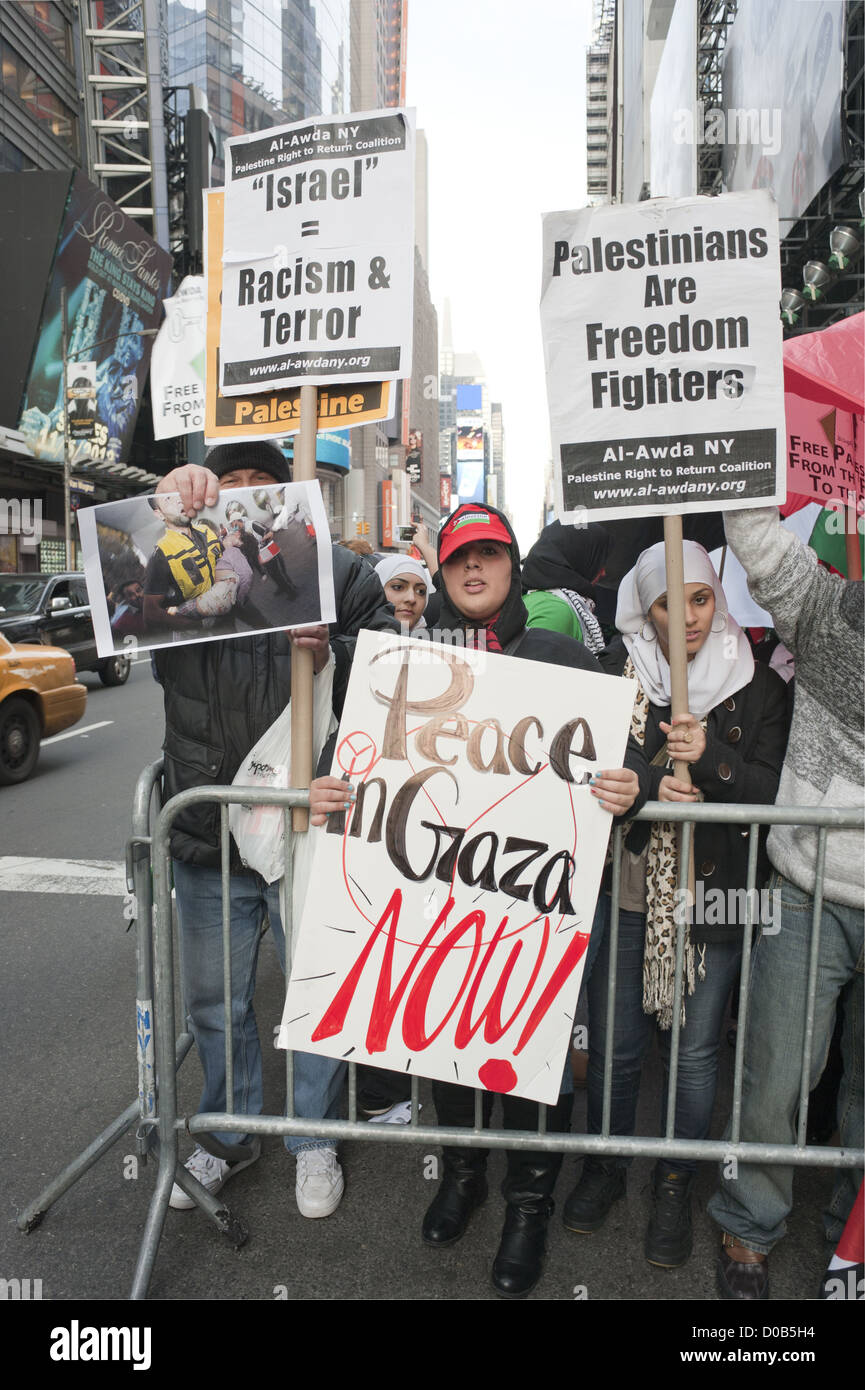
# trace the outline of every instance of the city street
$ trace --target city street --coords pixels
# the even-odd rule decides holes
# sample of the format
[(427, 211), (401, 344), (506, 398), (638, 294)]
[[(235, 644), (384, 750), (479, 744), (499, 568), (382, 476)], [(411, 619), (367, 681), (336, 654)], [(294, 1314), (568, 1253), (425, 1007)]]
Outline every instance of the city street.
[[(78, 735), (46, 746), (32, 780), (0, 793), (3, 832), (0, 883), (12, 882), (7, 862), (15, 856), (51, 861), (29, 868), (31, 880), (52, 884), (52, 892), (0, 888), (5, 1135), (2, 1153), (4, 1209), (0, 1271), (5, 1278), (41, 1279), (43, 1300), (126, 1299), (155, 1177), (155, 1165), (135, 1167), (133, 1132), (124, 1137), (55, 1207), (29, 1236), (17, 1232), (14, 1219), (52, 1176), (133, 1100), (136, 1091), (134, 934), (126, 931), (118, 885), (136, 775), (161, 750), (161, 699), (146, 658), (135, 664), (127, 686), (108, 690), (87, 674), (88, 706)], [(490, 1158), (491, 1195), (458, 1245), (440, 1252), (424, 1248), (419, 1235), (421, 1217), (434, 1192), (430, 1146), (347, 1143), (343, 1151), (347, 1195), (335, 1216), (315, 1223), (299, 1216), (294, 1199), (294, 1165), (276, 1138), (264, 1140), (262, 1160), (225, 1189), (230, 1207), (250, 1229), (249, 1244), (237, 1254), (198, 1212), (169, 1212), (151, 1291), (152, 1299), (449, 1301), (494, 1299), (488, 1272), (499, 1236), (504, 1207), (497, 1191), (505, 1163), (501, 1154)], [(631, 1171), (627, 1199), (615, 1205), (603, 1231), (592, 1236), (570, 1235), (553, 1216), (545, 1276), (531, 1297), (537, 1300), (714, 1300), (715, 1232), (704, 1211), (715, 1180), (707, 1167), (698, 1178), (693, 1258), (676, 1272), (653, 1269), (642, 1258), (642, 1239), (648, 1213), (650, 1162), (641, 1159)], [(827, 1172), (800, 1173), (790, 1233), (772, 1258), (773, 1298), (813, 1299), (827, 1257), (818, 1215), (831, 1183)], [(269, 1035), (280, 1014), (282, 981), (274, 953), (265, 945), (260, 962), (257, 1010), (261, 1035)], [(273, 1114), (282, 1106), (284, 1054), (265, 1049), (266, 1104)], [(660, 1066), (654, 1057), (644, 1079), (640, 1132), (649, 1133), (657, 1115)], [(194, 1112), (199, 1092), (198, 1064), (193, 1054), (181, 1069), (181, 1104)], [(86, 893), (57, 860), (115, 865), (115, 871), (92, 869)], [(559, 1210), (573, 1180), (574, 1160), (567, 1160), (556, 1191)], [(585, 1097), (579, 1092), (575, 1109), (575, 1131), (584, 1125)], [(433, 1119), (427, 1083), (422, 1084), (423, 1119)], [(717, 1104), (714, 1133), (723, 1132), (725, 1098)], [(728, 1088), (732, 1052), (724, 1043), (723, 1076)]]
[[(0, 0), (0, 302), (4, 307), (0, 393), (0, 1111), (0, 1301), (45, 1305), (50, 1360), (181, 1364), (183, 1303), (516, 1300), (610, 1303), (610, 1321), (651, 1320), (650, 1338), (595, 1335), (598, 1363), (664, 1375), (670, 1362), (815, 1362), (816, 1303), (863, 1300), (862, 1055), (865, 469), (865, 0), (231, 0)], [(358, 1065), (417, 1079), (415, 1127), (347, 1119), (348, 1095), (388, 1105)], [(266, 1133), (254, 1160), (216, 1141), (218, 1111), (284, 1128), (287, 1074), (302, 1150)], [(520, 1123), (528, 1149), (496, 1148), (462, 1169), (435, 1141), (470, 1121), (472, 1096), (502, 1145)], [(286, 847), (272, 796), (308, 788), (310, 828)], [(154, 1218), (187, 1168), (213, 1196), (214, 1220), (177, 1192), (155, 1243)], [(225, 1337), (206, 1323), (187, 1334), (195, 1373), (211, 1351), (226, 1375)], [(175, 863), (153, 862), (147, 839), (170, 797)], [(117, 1130), (120, 1137), (47, 1209), (41, 1195)], [(135, 1353), (132, 1330), (170, 1322), (172, 1341)], [(573, 1146), (560, 1167), (537, 1152), (539, 1129)], [(159, 879), (158, 970), (153, 952), (147, 874)], [(561, 1074), (578, 1076), (567, 1142)], [(246, 1309), (245, 1344), (271, 1346)], [(847, 1355), (831, 1309), (826, 1349)], [(291, 939), (286, 982), (277, 901)]]

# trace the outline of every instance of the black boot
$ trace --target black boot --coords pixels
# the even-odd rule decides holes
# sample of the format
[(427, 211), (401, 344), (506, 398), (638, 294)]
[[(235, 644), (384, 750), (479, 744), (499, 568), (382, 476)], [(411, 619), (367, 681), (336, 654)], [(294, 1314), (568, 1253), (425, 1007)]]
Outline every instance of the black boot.
[(439, 1189), (424, 1217), (422, 1228), (422, 1238), (426, 1244), (440, 1248), (454, 1243), (462, 1237), (468, 1225), (471, 1214), (486, 1199), (488, 1188), (485, 1173), (487, 1152), (469, 1149), (444, 1148), (444, 1173)]
[(580, 1180), (565, 1202), (563, 1213), (563, 1223), (567, 1229), (584, 1234), (595, 1232), (602, 1227), (613, 1204), (624, 1196), (626, 1191), (626, 1169), (620, 1166), (586, 1158)]
[(653, 1208), (645, 1239), (645, 1257), (650, 1264), (665, 1268), (675, 1268), (685, 1263), (690, 1256), (693, 1243), (690, 1193), (694, 1177), (692, 1173), (672, 1170), (667, 1167), (657, 1166), (654, 1175), (652, 1203)]
[[(501, 1297), (513, 1299), (523, 1298), (535, 1287), (541, 1277), (546, 1246), (546, 1231), (553, 1208), (552, 1195), (563, 1158), (562, 1152), (528, 1151), (507, 1151), (507, 1172), (502, 1191), (508, 1206), (500, 1245), (492, 1267), (492, 1285)], [(508, 1128), (532, 1128), (537, 1126), (537, 1110), (533, 1103), (508, 1098), (505, 1108), (505, 1123)], [(568, 1094), (547, 1110), (547, 1128), (550, 1133), (568, 1132), (573, 1096)]]
[(509, 1201), (501, 1241), (492, 1268), (492, 1283), (496, 1292), (504, 1298), (519, 1299), (527, 1296), (540, 1280), (546, 1248), (546, 1231), (553, 1208), (552, 1200), (535, 1200), (525, 1200), (518, 1205)]

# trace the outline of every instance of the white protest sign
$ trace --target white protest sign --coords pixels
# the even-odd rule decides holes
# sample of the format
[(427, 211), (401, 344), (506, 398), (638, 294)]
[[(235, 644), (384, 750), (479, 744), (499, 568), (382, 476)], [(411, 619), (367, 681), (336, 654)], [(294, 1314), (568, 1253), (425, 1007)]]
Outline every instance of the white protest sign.
[(360, 632), (331, 772), (349, 777), (358, 794), (352, 810), (329, 817), (327, 829), (318, 829), (309, 891), (296, 942), (279, 1045), (553, 1103), (558, 1096), (611, 823), (587, 785), (593, 772), (622, 765), (634, 699), (634, 684), (619, 678), (387, 634)]
[(403, 379), (411, 375), (414, 261), (414, 112), (402, 108), (305, 121), (226, 141), (220, 388), (226, 397), (280, 386)]
[(173, 297), (163, 301), (166, 315), (153, 346), (150, 375), (154, 438), (160, 440), (203, 430), (205, 410), (205, 299), (203, 276), (186, 276)]
[(664, 199), (549, 214), (544, 219), (541, 312), (559, 519), (571, 522), (730, 509), (784, 501), (786, 490), (779, 243), (776, 206), (768, 193), (760, 191), (709, 198)]

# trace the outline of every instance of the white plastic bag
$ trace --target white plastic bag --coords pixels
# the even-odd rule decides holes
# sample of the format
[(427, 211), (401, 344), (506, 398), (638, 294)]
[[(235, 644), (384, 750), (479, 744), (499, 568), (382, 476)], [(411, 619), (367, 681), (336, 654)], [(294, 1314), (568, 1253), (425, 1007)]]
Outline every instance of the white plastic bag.
[[(284, 807), (253, 806), (236, 803), (229, 806), (229, 825), (244, 864), (261, 875), (268, 884), (284, 875)], [(232, 781), (233, 786), (288, 788), (290, 784), (291, 760), (291, 707), (289, 703), (248, 754)], [(334, 662), (332, 652), (328, 664), (315, 678), (313, 712), (313, 768), (317, 764), (322, 748), (336, 724), (332, 710), (332, 694)], [(309, 833), (293, 836), (293, 859), (296, 855), (299, 842), (309, 840)]]

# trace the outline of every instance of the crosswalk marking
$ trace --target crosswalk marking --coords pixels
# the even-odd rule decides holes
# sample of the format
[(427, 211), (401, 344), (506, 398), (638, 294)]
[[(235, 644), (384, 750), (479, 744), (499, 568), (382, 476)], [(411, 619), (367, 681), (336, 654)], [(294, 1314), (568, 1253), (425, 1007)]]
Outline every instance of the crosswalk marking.
[(65, 859), (19, 856), (0, 856), (0, 891), (109, 895), (122, 896), (126, 891), (126, 876), (124, 863), (109, 861)]
[(113, 720), (105, 720), (90, 725), (77, 728), (71, 730), (42, 740), (42, 747), (70, 738), (89, 733), (97, 729), (113, 724)]

